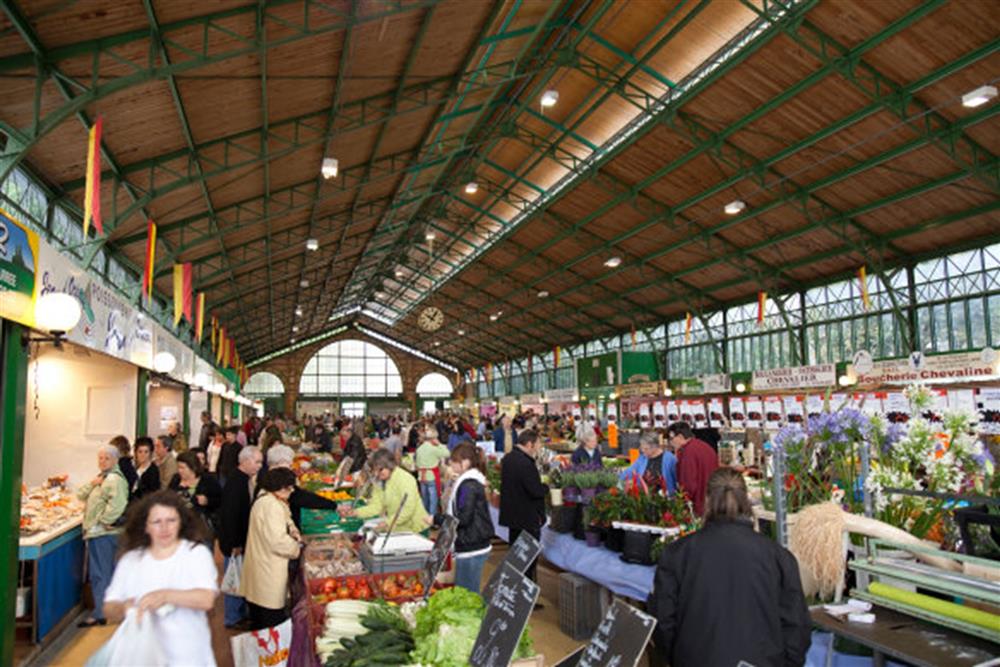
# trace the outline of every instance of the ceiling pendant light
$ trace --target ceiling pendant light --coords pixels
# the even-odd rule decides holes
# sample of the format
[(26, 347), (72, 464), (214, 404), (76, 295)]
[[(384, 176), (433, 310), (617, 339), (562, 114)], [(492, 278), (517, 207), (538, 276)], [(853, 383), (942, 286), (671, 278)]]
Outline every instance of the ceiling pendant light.
[(295, 312), (295, 316), (298, 317), (302, 317), (303, 315), (303, 310), (301, 306), (296, 306)]
[(465, 192), (468, 194), (475, 194), (478, 190), (478, 183), (474, 181), (470, 181), (472, 182), (467, 183), (465, 187)]
[(307, 250), (312, 251), (317, 251), (319, 247), (319, 243), (318, 239), (314, 238), (309, 238), (306, 242), (306, 246)]
[(725, 205), (724, 212), (728, 215), (736, 215), (740, 213), (745, 210), (747, 206), (745, 202), (741, 200), (735, 200)]
[(465, 335), (465, 330), (463, 329), (458, 329), (457, 332), (458, 335), (463, 336)]
[(299, 284), (301, 288), (308, 288), (310, 284), (309, 280), (306, 279), (302, 279)]
[(604, 262), (604, 266), (611, 268), (615, 268), (621, 265), (622, 261), (621, 257), (613, 256), (609, 258)]
[(426, 233), (425, 238), (428, 242), (434, 241), (436, 237), (436, 234), (432, 231)]
[(548, 290), (542, 290), (537, 293), (537, 297), (541, 299), (547, 298), (550, 294)]
[(339, 164), (337, 158), (324, 158), (322, 162), (321, 172), (323, 177), (326, 179), (334, 178), (338, 175)]
[(296, 325), (292, 327), (292, 332), (294, 333), (298, 333), (299, 329), (299, 326)]
[(962, 101), (964, 107), (973, 108), (980, 106), (997, 97), (998, 92), (996, 87), (989, 85), (984, 85), (962, 96)]
[(541, 95), (540, 103), (543, 108), (549, 108), (555, 106), (559, 98), (559, 93), (555, 90), (551, 89), (546, 91)]

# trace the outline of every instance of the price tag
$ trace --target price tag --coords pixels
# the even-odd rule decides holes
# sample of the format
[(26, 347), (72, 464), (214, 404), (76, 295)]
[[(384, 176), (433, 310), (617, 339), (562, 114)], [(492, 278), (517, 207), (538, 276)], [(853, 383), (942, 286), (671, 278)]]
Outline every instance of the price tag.
[(510, 547), (502, 562), (500, 567), (496, 568), (484, 589), (483, 597), (488, 600), (491, 596), (497, 579), (502, 571), (502, 564), (509, 564), (517, 573), (524, 574), (541, 552), (540, 543), (535, 537), (523, 530), (517, 539)]
[(651, 636), (656, 624), (655, 618), (619, 600), (615, 600), (584, 650), (576, 667), (601, 667), (612, 665), (619, 667), (635, 667), (639, 660)]
[(507, 667), (511, 661), (540, 591), (539, 586), (514, 569), (509, 563), (504, 562), (500, 566), (494, 589), (488, 599), (486, 612), (470, 657), (471, 667)]
[(426, 559), (420, 575), (424, 590), (424, 599), (430, 595), (432, 587), (454, 545), (458, 523), (458, 519), (447, 514), (444, 518), (433, 547)]

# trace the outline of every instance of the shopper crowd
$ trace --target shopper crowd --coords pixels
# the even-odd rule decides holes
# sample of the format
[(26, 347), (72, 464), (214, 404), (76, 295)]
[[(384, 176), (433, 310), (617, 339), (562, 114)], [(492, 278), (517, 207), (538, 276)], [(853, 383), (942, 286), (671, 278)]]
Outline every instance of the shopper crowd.
[[(499, 523), (509, 529), (512, 542), (524, 531), (540, 540), (548, 491), (540, 473), (544, 441), (570, 439), (578, 444), (570, 459), (574, 465), (602, 463), (600, 443), (609, 424), (571, 414), (537, 415), (529, 411), (515, 416), (469, 418), (459, 414), (437, 414), (408, 422), (398, 415), (360, 419), (306, 416), (301, 420), (254, 416), (242, 425), (219, 426), (204, 412), (196, 446), (191, 448), (176, 423), (154, 439), (139, 437), (132, 448), (123, 435), (98, 449), (98, 475), (77, 490), (86, 507), (83, 524), (94, 610), (81, 627), (121, 620), (129, 607), (153, 613), (171, 664), (214, 664), (206, 615), (219, 592), (219, 573), (213, 555), (217, 543), (224, 571), (236, 562), (242, 564), (238, 591), (228, 588), (224, 596), (225, 627), (240, 630), (271, 628), (288, 619), (289, 582), (304, 544), (300, 530), (303, 508), (338, 510), (338, 504), (297, 486), (292, 444), (309, 443), (309, 449), (350, 460), (349, 470), (371, 483), (365, 507), (339, 506), (341, 515), (395, 522), (394, 530), (425, 534), (448, 516), (456, 519), (455, 583), (478, 594), (494, 531), (488, 503), (485, 448), (501, 456)], [(690, 664), (694, 649), (679, 638), (691, 635), (672, 630), (699, 617), (707, 637), (717, 631), (693, 595), (676, 586), (679, 578), (698, 580), (697, 563), (731, 551), (724, 543), (752, 554), (779, 579), (775, 586), (786, 586), (795, 561), (738, 530), (745, 504), (733, 476), (719, 475), (716, 451), (681, 421), (661, 430), (641, 433), (639, 457), (621, 473), (622, 481), (637, 477), (672, 492), (682, 487), (708, 523), (699, 540), (684, 539), (670, 546), (671, 562), (660, 567), (651, 605), (660, 618), (659, 642), (678, 665)], [(761, 625), (779, 625), (791, 637), (785, 642), (799, 642), (794, 588), (787, 589), (780, 617), (758, 616)], [(703, 587), (717, 585), (707, 574)], [(767, 646), (765, 658), (781, 647)], [(535, 577), (534, 564), (525, 574)]]

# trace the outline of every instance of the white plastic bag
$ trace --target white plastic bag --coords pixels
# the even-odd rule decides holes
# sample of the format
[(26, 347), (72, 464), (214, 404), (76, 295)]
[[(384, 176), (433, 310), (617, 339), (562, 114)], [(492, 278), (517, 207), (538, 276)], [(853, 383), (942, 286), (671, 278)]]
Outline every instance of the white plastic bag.
[(231, 646), (235, 667), (258, 667), (263, 664), (272, 667), (287, 667), (292, 635), (292, 623), (289, 619), (278, 626), (236, 635), (231, 638)]
[(109, 640), (87, 660), (84, 667), (133, 667), (140, 664), (146, 667), (167, 667), (168, 663), (154, 628), (153, 613), (144, 613), (140, 619), (135, 607), (127, 610), (125, 619)]
[(222, 593), (234, 596), (240, 596), (240, 590), (241, 576), (243, 565), (243, 555), (238, 555), (230, 558), (221, 583), (220, 589)]

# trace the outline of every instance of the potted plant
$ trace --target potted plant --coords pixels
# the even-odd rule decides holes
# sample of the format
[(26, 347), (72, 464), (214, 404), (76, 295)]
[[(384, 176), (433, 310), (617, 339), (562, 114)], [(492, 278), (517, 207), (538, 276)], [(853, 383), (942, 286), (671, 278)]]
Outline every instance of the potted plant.
[(610, 489), (595, 496), (593, 503), (588, 507), (591, 525), (596, 526), (603, 532), (605, 546), (612, 551), (621, 552), (623, 547), (624, 531), (613, 526), (614, 522), (621, 520), (624, 516), (623, 495), (617, 487), (611, 487)]
[(584, 525), (584, 538), (588, 547), (599, 547), (602, 540), (602, 531), (600, 526), (595, 524), (593, 518), (593, 505), (588, 505), (584, 511), (583, 519)]
[(577, 483), (577, 473), (572, 470), (568, 470), (561, 473), (562, 485), (562, 498), (564, 503), (573, 504), (580, 502), (580, 489)]
[(562, 473), (557, 469), (550, 471), (548, 478), (548, 483), (550, 495), (550, 504), (554, 509), (563, 505), (563, 491), (562, 486), (563, 482)]
[(594, 471), (586, 470), (577, 474), (577, 484), (580, 489), (580, 502), (583, 504), (590, 504), (598, 492), (598, 483), (600, 480), (598, 474)]

